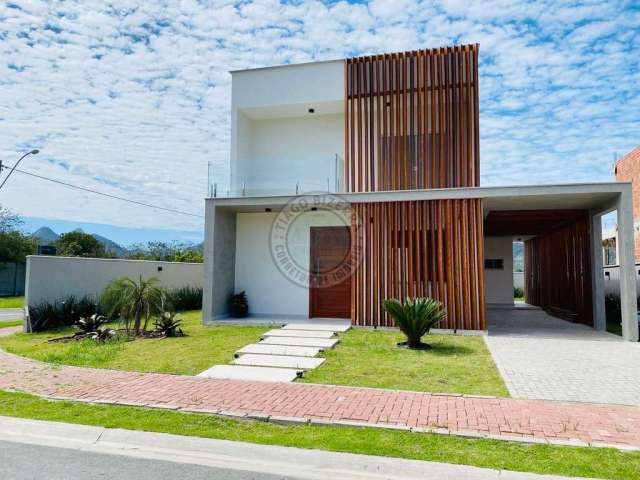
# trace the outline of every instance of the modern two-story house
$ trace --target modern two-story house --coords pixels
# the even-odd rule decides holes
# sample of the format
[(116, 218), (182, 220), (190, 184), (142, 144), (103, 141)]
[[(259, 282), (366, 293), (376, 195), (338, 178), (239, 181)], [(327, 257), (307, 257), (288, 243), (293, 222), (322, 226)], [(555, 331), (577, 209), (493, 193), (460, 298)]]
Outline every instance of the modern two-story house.
[(383, 299), (428, 296), (442, 301), (448, 315), (441, 327), (456, 330), (487, 330), (487, 309), (513, 306), (512, 240), (525, 240), (526, 301), (564, 320), (582, 323), (598, 329), (605, 329), (601, 242), (601, 215), (618, 210), (624, 337), (638, 340), (636, 313), (630, 184), (616, 183), (502, 187), (480, 187), (480, 116), (478, 74), (478, 44), (449, 47), (232, 72), (230, 168), (212, 171), (206, 204), (204, 322), (209, 323), (229, 317), (229, 297), (235, 292), (246, 291), (252, 318), (271, 320), (346, 318), (358, 326), (393, 326), (382, 307)]

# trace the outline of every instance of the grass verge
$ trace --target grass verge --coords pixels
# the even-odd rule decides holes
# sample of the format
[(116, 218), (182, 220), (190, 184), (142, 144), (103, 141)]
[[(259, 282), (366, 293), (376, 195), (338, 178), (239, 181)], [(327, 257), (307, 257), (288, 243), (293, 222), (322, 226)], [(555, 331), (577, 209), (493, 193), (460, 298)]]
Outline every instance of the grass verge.
[(0, 297), (0, 308), (20, 308), (24, 307), (24, 297), (23, 296), (19, 297)]
[(334, 348), (326, 352), (326, 361), (321, 367), (306, 373), (302, 381), (309, 383), (321, 383), (434, 392), (484, 395), (508, 397), (508, 392), (482, 338), (477, 336), (429, 335), (422, 339), (432, 346), (432, 350), (421, 351), (398, 348), (396, 344), (405, 338), (399, 331), (353, 329), (341, 335), (341, 342)]
[(0, 339), (0, 347), (11, 353), (28, 357), (50, 363), (134, 371), (194, 375), (207, 369), (216, 364), (226, 364), (232, 360), (232, 354), (242, 346), (258, 341), (261, 333), (267, 331), (268, 327), (246, 326), (206, 327), (201, 324), (201, 311), (192, 311), (181, 314), (183, 321), (182, 327), (187, 336), (183, 337), (129, 341), (119, 340), (102, 344), (89, 340), (79, 342), (49, 343), (48, 339), (66, 335), (74, 330), (70, 328), (33, 334), (20, 333)]
[(640, 478), (640, 453), (605, 449), (526, 444), (432, 434), (427, 434), (378, 429), (305, 425), (284, 426), (261, 422), (235, 420), (216, 416), (124, 406), (98, 405), (66, 401), (52, 401), (26, 394), (0, 391), (0, 415), (106, 427), (169, 433), (182, 435), (324, 450), (471, 465), (481, 467), (549, 474), (617, 479)]
[(10, 327), (19, 326), (23, 325), (23, 321), (21, 320), (16, 320), (12, 321), (4, 321), (0, 322), (0, 329), (3, 328)]

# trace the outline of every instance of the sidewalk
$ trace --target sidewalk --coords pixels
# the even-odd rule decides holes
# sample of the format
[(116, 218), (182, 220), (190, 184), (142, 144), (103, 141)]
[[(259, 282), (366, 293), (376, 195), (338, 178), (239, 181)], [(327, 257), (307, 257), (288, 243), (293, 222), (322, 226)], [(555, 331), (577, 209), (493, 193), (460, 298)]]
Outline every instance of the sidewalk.
[[(640, 407), (626, 406), (434, 394), (379, 389), (291, 383), (273, 383), (215, 379), (163, 374), (130, 372), (46, 364), (0, 351), (0, 389), (21, 391), (52, 398), (161, 408), (244, 417), (248, 416), (276, 422), (326, 423), (401, 429), (511, 440), (584, 446), (610, 446), (626, 449), (640, 449)], [(1, 336), (21, 327), (0, 329)]]
[(78, 455), (89, 452), (220, 468), (303, 479), (317, 479), (338, 478), (346, 480), (380, 479), (405, 480), (428, 478), (466, 480), (502, 479), (507, 480), (557, 480), (570, 478), (547, 475), (540, 475), (433, 462), (409, 460), (273, 446), (154, 433), (18, 419), (9, 417), (0, 417), (0, 440), (29, 445), (42, 445), (79, 451)]
[(0, 328), (1, 326), (1, 322), (5, 321), (9, 321), (22, 320), (24, 316), (24, 310), (21, 308), (0, 308)]

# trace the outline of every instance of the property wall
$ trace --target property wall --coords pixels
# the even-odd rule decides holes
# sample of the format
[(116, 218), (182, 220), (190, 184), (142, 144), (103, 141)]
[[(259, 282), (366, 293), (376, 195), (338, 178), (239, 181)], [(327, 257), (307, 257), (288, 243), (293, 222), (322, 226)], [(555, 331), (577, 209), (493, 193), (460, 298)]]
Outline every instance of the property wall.
[(632, 182), (632, 200), (633, 208), (634, 230), (635, 262), (640, 262), (640, 146), (638, 146), (616, 163), (615, 172), (616, 180), (620, 182)]
[(298, 118), (283, 118), (264, 120), (255, 120), (251, 122), (251, 153), (247, 194), (259, 194), (286, 193), (295, 194), (296, 182), (299, 182), (301, 192), (328, 191), (327, 179), (329, 179), (329, 188), (333, 191), (335, 184), (336, 165), (335, 156), (344, 154), (344, 115), (339, 114), (331, 115), (309, 115)]
[(86, 295), (100, 295), (105, 287), (110, 281), (124, 276), (135, 278), (141, 275), (145, 278), (158, 277), (163, 287), (176, 288), (186, 286), (203, 287), (203, 265), (198, 263), (185, 263), (133, 260), (83, 258), (75, 257), (27, 256), (26, 301), (30, 306), (43, 301), (54, 301), (72, 295), (79, 297)]
[[(277, 213), (238, 213), (237, 217), (236, 238), (235, 292), (246, 291), (249, 303), (250, 315), (262, 316), (309, 317), (309, 295), (308, 288), (302, 284), (296, 283), (282, 273), (272, 257), (269, 240), (271, 228)], [(291, 224), (287, 232), (287, 245), (291, 258), (307, 273), (310, 261), (310, 226), (342, 226), (350, 224), (350, 220), (337, 213), (321, 211), (303, 213)]]
[(485, 259), (503, 259), (504, 270), (490, 269), (485, 269), (485, 298), (487, 304), (513, 304), (514, 275), (513, 270), (513, 239), (510, 237), (485, 237), (484, 244)]
[(25, 275), (26, 267), (25, 263), (7, 262), (0, 262), (0, 296), (19, 296), (24, 294), (25, 280)]

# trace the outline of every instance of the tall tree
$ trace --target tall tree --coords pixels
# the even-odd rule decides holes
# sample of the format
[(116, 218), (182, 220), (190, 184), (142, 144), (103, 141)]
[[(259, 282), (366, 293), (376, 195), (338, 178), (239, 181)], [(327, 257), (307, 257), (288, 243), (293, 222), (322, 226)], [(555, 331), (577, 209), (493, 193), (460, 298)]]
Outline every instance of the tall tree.
[(16, 214), (14, 214), (11, 210), (0, 205), (0, 232), (4, 232), (18, 230), (21, 225), (23, 224), (23, 220)]
[(62, 234), (55, 244), (57, 251), (57, 255), (62, 256), (88, 257), (99, 258), (109, 257), (103, 245), (91, 235), (80, 231), (73, 231)]
[(0, 262), (25, 262), (27, 255), (31, 255), (36, 253), (36, 240), (21, 232), (18, 228), (24, 223), (21, 218), (10, 210), (0, 205)]

